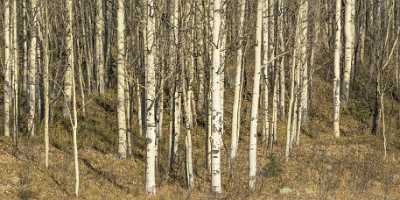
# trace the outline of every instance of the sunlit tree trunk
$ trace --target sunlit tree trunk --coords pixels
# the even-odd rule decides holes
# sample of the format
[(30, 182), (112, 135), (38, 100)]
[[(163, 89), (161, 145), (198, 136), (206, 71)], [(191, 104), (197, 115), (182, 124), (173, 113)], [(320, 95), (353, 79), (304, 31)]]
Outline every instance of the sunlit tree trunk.
[(234, 98), (232, 118), (232, 126), (231, 147), (230, 158), (231, 166), (233, 166), (237, 153), (239, 138), (240, 132), (241, 110), (242, 88), (242, 83), (243, 77), (242, 79), (243, 71), (242, 67), (243, 65), (243, 56), (244, 46), (243, 42), (244, 34), (244, 24), (245, 14), (246, 0), (240, 0), (239, 19), (238, 32), (239, 32), (238, 36), (238, 40), (239, 46), (237, 51), (236, 62), (235, 88), (234, 89)]
[[(72, 30), (73, 24), (73, 19), (74, 15), (73, 10), (73, 5), (72, 0), (68, 0), (67, 3), (67, 20), (68, 20), (66, 33), (67, 31), (67, 36), (66, 40), (67, 46), (68, 64), (69, 63), (66, 67), (66, 69), (64, 75), (64, 86), (63, 91), (65, 100), (64, 113), (64, 117), (69, 118), (70, 116), (70, 112), (68, 107), (71, 103), (72, 99), (72, 74), (71, 70), (72, 65), (69, 64), (72, 63), (73, 56), (71, 52), (73, 51), (73, 38), (71, 37), (73, 29)], [(31, 64), (32, 66), (32, 61)]]
[(49, 25), (48, 16), (49, 2), (45, 1), (44, 7), (42, 7), (42, 21), (44, 26), (43, 41), (43, 73), (44, 105), (44, 131), (45, 153), (45, 165), (47, 169), (49, 165), (49, 38), (48, 40), (49, 34)]
[(263, 117), (264, 115), (263, 124), (263, 131), (262, 129), (263, 141), (265, 143), (267, 143), (267, 137), (269, 134), (269, 125), (270, 127), (269, 115), (269, 67), (268, 69), (269, 63), (269, 56), (270, 52), (269, 35), (273, 33), (272, 32), (270, 33), (269, 23), (270, 19), (269, 14), (269, 0), (264, 0), (263, 15), (263, 23), (262, 27), (263, 31), (263, 36), (264, 40), (262, 42), (264, 51), (262, 63), (263, 65), (263, 81), (264, 85), (263, 110)]
[(147, 32), (146, 48), (147, 52), (146, 75), (146, 119), (146, 136), (147, 150), (146, 159), (146, 190), (147, 194), (151, 195), (155, 195), (156, 191), (155, 175), (156, 153), (156, 131), (155, 112), (156, 90), (156, 78), (155, 74), (156, 70), (155, 61), (155, 49), (153, 49), (154, 44), (155, 40), (155, 6), (155, 0), (147, 0)]
[(341, 65), (340, 67), (341, 62), (342, 40), (341, 41), (342, 22), (341, 18), (342, 8), (342, 1), (340, 0), (336, 0), (336, 27), (335, 43), (334, 62), (334, 87), (333, 85), (334, 91), (334, 133), (335, 137), (340, 137), (340, 90), (341, 84), (340, 86)]
[(345, 105), (349, 101), (350, 79), (354, 58), (355, 38), (355, 0), (346, 0), (345, 9), (345, 18), (344, 22), (345, 22), (344, 28), (345, 36), (345, 56), (344, 54), (345, 60), (343, 73), (342, 92), (342, 100)]
[[(29, 74), (29, 108), (28, 129), (30, 137), (35, 135), (35, 125), (36, 91), (36, 82), (37, 60), (37, 22), (37, 14), (38, 4), (37, 0), (31, 0), (32, 11), (32, 15), (31, 19), (32, 21), (31, 28), (30, 53), (29, 57), (30, 61)], [(67, 44), (68, 46), (68, 42), (67, 40)]]
[(17, 10), (18, 6), (17, 0), (14, 0), (13, 13), (13, 48), (14, 56), (13, 69), (12, 73), (13, 73), (13, 111), (14, 116), (13, 127), (13, 138), (14, 142), (18, 142), (16, 140), (17, 138), (19, 126), (18, 122), (19, 116), (19, 68), (20, 64), (19, 55), (19, 47), (18, 43), (19, 39), (18, 34), (19, 29), (18, 22), (18, 14)]
[(175, 0), (174, 4), (173, 17), (173, 28), (174, 26), (173, 35), (175, 44), (174, 48), (175, 52), (175, 67), (174, 80), (173, 101), (174, 105), (172, 107), (172, 112), (173, 120), (171, 148), (170, 170), (172, 170), (176, 163), (178, 151), (180, 135), (181, 135), (182, 110), (182, 84), (181, 71), (182, 65), (181, 67), (183, 57), (181, 57), (181, 50), (182, 46), (181, 41), (181, 36), (179, 28), (179, 14), (180, 0)]
[(127, 155), (126, 156), (127, 151), (126, 134), (126, 127), (125, 96), (125, 9), (124, 0), (118, 0), (117, 25), (117, 43), (118, 47), (117, 68), (117, 74), (118, 88), (117, 92), (118, 104), (118, 130), (119, 128), (118, 135), (118, 153), (121, 159), (125, 159)]
[(288, 117), (287, 124), (286, 137), (285, 156), (287, 162), (289, 160), (291, 145), (292, 140), (291, 140), (293, 133), (292, 129), (294, 120), (294, 112), (295, 84), (295, 71), (296, 65), (296, 49), (294, 49), (293, 52), (292, 60), (291, 75), (290, 80), (291, 78), (290, 95), (289, 104)]
[(213, 7), (212, 38), (212, 54), (211, 97), (211, 114), (212, 118), (211, 123), (212, 123), (211, 134), (211, 169), (212, 179), (211, 184), (212, 192), (218, 194), (222, 193), (221, 170), (221, 152), (223, 129), (223, 112), (224, 98), (223, 100), (224, 92), (224, 64), (221, 60), (221, 52), (224, 51), (222, 35), (223, 29), (222, 30), (223, 24), (222, 19), (224, 11), (223, 7), (224, 7), (222, 0), (215, 0)]
[[(281, 116), (280, 114), (281, 119), (284, 119), (286, 114), (286, 105), (285, 100), (286, 102), (286, 96), (285, 71), (285, 56), (281, 58), (281, 61), (279, 69), (279, 73), (280, 73), (279, 77), (280, 83), (279, 81), (280, 95), (279, 101), (280, 111)], [(281, 53), (284, 53), (285, 51), (284, 29), (284, 16), (282, 15), (278, 17), (278, 26), (280, 45), (280, 49)], [(279, 0), (278, 3), (279, 9), (280, 11), (284, 9), (284, 0)]]
[(104, 78), (104, 43), (103, 45), (104, 39), (104, 20), (103, 5), (104, 1), (102, 0), (96, 0), (97, 4), (96, 27), (96, 56), (97, 76), (97, 85), (99, 93), (103, 95), (105, 87)]
[(301, 123), (308, 121), (309, 93), (309, 83), (308, 60), (309, 56), (308, 51), (309, 40), (308, 39), (308, 8), (309, 10), (308, 0), (302, 0), (299, 10), (299, 16), (300, 18), (298, 26), (300, 27), (300, 39), (301, 45), (300, 49), (301, 55), (300, 59), (301, 59), (300, 63), (301, 67), (301, 95), (300, 114)]
[(249, 186), (250, 190), (254, 191), (255, 189), (257, 168), (257, 128), (258, 116), (259, 98), (260, 88), (261, 66), (261, 60), (262, 38), (262, 24), (263, 10), (264, 2), (259, 0), (257, 8), (256, 31), (255, 61), (254, 76), (253, 92), (252, 96), (251, 119), (250, 134), (249, 157)]

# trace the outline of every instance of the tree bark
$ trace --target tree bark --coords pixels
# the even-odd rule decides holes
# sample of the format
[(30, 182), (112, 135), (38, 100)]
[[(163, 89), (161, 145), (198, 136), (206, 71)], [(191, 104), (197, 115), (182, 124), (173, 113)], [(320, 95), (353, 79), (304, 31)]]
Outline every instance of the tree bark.
[(117, 74), (118, 88), (117, 92), (118, 100), (118, 130), (119, 128), (118, 135), (118, 154), (121, 159), (126, 159), (127, 154), (126, 131), (126, 127), (125, 96), (125, 9), (124, 0), (118, 0), (117, 25), (117, 43), (118, 47), (117, 68)]
[(342, 103), (347, 104), (349, 97), (350, 84), (350, 80), (354, 58), (355, 38), (355, 0), (346, 0), (345, 9), (345, 24), (344, 28), (345, 36), (345, 63), (343, 72), (342, 93)]
[(256, 31), (255, 61), (254, 76), (253, 93), (252, 98), (251, 117), (250, 134), (249, 157), (249, 169), (250, 167), (249, 176), (249, 186), (250, 190), (254, 191), (255, 189), (257, 168), (257, 129), (258, 115), (259, 99), (260, 87), (261, 67), (261, 63), (262, 35), (262, 25), (263, 9), (264, 3), (263, 1), (259, 1), (257, 6)]
[(156, 75), (155, 77), (156, 68), (154, 60), (155, 60), (155, 51), (153, 48), (155, 41), (155, 8), (155, 0), (147, 0), (147, 32), (146, 30), (147, 36), (146, 45), (147, 55), (146, 78), (146, 118), (146, 142), (147, 146), (146, 167), (146, 191), (148, 195), (155, 195), (156, 191), (155, 175), (156, 153), (156, 124), (155, 119), (156, 83)]
[(211, 139), (211, 169), (212, 179), (211, 184), (212, 192), (218, 194), (222, 193), (221, 172), (221, 152), (223, 129), (223, 112), (224, 98), (223, 100), (224, 92), (224, 64), (221, 60), (221, 54), (224, 50), (222, 37), (223, 37), (222, 31), (223, 24), (222, 19), (224, 11), (223, 6), (223, 2), (220, 0), (214, 0), (213, 11), (212, 36), (212, 70), (211, 81), (212, 85), (211, 92), (211, 114), (212, 118)]
[(342, 42), (341, 38), (342, 30), (341, 16), (342, 10), (342, 1), (340, 0), (336, 0), (336, 27), (335, 43), (334, 62), (334, 85), (333, 83), (334, 93), (334, 134), (336, 138), (340, 137), (340, 100), (341, 102), (340, 95), (340, 86), (341, 78), (340, 80), (341, 70), (341, 60)]

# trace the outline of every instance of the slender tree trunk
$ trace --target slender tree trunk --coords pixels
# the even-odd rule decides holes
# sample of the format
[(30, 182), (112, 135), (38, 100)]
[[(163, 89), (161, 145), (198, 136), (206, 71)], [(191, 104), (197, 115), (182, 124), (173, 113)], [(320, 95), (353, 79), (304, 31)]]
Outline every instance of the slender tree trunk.
[(118, 126), (119, 130), (118, 135), (118, 153), (121, 159), (125, 159), (127, 155), (126, 156), (127, 151), (126, 134), (126, 127), (125, 96), (125, 9), (124, 0), (118, 0), (117, 21), (118, 21), (117, 26), (117, 41), (118, 49), (117, 70), (118, 91), (117, 89), (118, 97)]
[(342, 42), (341, 38), (342, 28), (341, 20), (342, 6), (342, 1), (340, 0), (336, 0), (336, 28), (335, 43), (334, 64), (334, 87), (333, 85), (334, 91), (334, 134), (336, 138), (340, 137), (340, 86), (341, 64), (341, 60)]
[(99, 93), (103, 95), (105, 87), (104, 78), (104, 63), (105, 65), (104, 58), (104, 15), (103, 8), (104, 0), (96, 0), (97, 1), (96, 30), (96, 41), (95, 39), (96, 45), (96, 56), (97, 76), (97, 85)]
[(342, 100), (344, 104), (347, 104), (348, 100), (349, 100), (350, 80), (353, 62), (354, 60), (355, 36), (355, 0), (346, 0), (345, 9), (345, 24), (344, 28), (345, 36), (345, 62), (343, 74), (342, 91), (342, 96), (343, 94)]
[[(64, 113), (64, 117), (69, 118), (70, 118), (70, 114), (68, 106), (71, 104), (72, 98), (72, 73), (71, 71), (72, 65), (69, 64), (72, 63), (73, 57), (72, 53), (73, 49), (73, 42), (74, 42), (72, 37), (73, 25), (73, 19), (74, 15), (73, 10), (73, 0), (68, 0), (67, 5), (68, 22), (67, 27), (67, 36), (66, 41), (67, 45), (68, 63), (69, 63), (66, 68), (64, 75), (64, 86), (63, 90), (65, 100)], [(37, 0), (32, 0), (35, 1)]]
[[(70, 82), (71, 97), (70, 95), (71, 101), (66, 101), (65, 109), (67, 109), (67, 112), (72, 125), (73, 143), (74, 166), (75, 168), (75, 195), (78, 196), (79, 192), (79, 165), (78, 158), (77, 135), (77, 114), (76, 95), (75, 72), (74, 74), (75, 68), (75, 52), (73, 43), (74, 39), (74, 32), (73, 26), (74, 22), (74, 18), (72, 10), (74, 5), (73, 0), (68, 0), (67, 2), (68, 16), (67, 37), (68, 62), (68, 67), (70, 71), (69, 74)], [(70, 109), (72, 104), (72, 110)]]
[[(78, 156), (77, 137), (77, 131), (78, 127), (77, 118), (77, 112), (76, 93), (76, 88), (74, 72), (74, 67), (73, 63), (71, 68), (72, 80), (72, 102), (73, 122), (72, 126), (73, 132), (73, 145), (74, 157), (75, 177), (75, 194), (78, 198), (79, 192), (80, 178)], [(74, 51), (72, 51), (71, 54), (74, 55)], [(71, 32), (71, 37), (73, 37), (72, 33)]]
[(308, 110), (309, 102), (308, 104), (309, 94), (308, 95), (309, 82), (310, 80), (308, 74), (308, 57), (309, 59), (308, 48), (307, 48), (309, 44), (308, 35), (308, 0), (302, 0), (301, 3), (299, 13), (300, 18), (298, 26), (300, 27), (300, 39), (301, 45), (300, 49), (301, 53), (301, 89), (301, 103), (300, 107), (301, 113), (301, 123), (306, 123), (308, 120)]
[[(280, 102), (279, 107), (280, 105), (280, 110), (281, 116), (280, 114), (281, 119), (285, 119), (286, 109), (286, 102), (285, 104), (286, 98), (286, 87), (285, 80), (286, 82), (285, 75), (285, 57), (284, 55), (281, 59), (279, 70), (280, 75), (279, 76), (280, 80), (279, 84), (280, 92), (280, 99), (279, 97)], [(278, 27), (279, 25), (278, 32), (279, 30), (280, 49), (281, 53), (284, 53), (285, 51), (284, 29), (284, 16), (282, 15), (278, 17)], [(284, 0), (280, 0), (278, 1), (279, 9), (280, 11), (284, 9)]]
[(146, 170), (146, 192), (150, 195), (155, 195), (156, 191), (155, 175), (156, 153), (156, 148), (155, 144), (156, 140), (156, 127), (155, 118), (156, 82), (155, 71), (156, 73), (155, 58), (155, 49), (153, 49), (153, 45), (155, 41), (155, 15), (154, 17), (155, 9), (155, 0), (147, 0), (148, 9), (147, 24), (147, 39), (146, 43), (147, 55), (146, 78), (146, 112), (147, 110), (146, 119), (146, 139), (147, 147)]
[(263, 32), (263, 37), (264, 39), (262, 43), (263, 43), (264, 54), (262, 64), (263, 62), (263, 74), (264, 92), (264, 96), (263, 101), (264, 99), (263, 113), (264, 117), (263, 124), (264, 125), (263, 130), (263, 141), (266, 145), (268, 139), (266, 138), (269, 134), (269, 128), (270, 124), (269, 119), (269, 75), (268, 77), (269, 70), (268, 66), (269, 66), (269, 54), (270, 49), (269, 40), (270, 31), (269, 24), (270, 19), (269, 18), (269, 0), (264, 0), (263, 15), (263, 27), (262, 25)]
[(221, 52), (224, 51), (223, 42), (222, 36), (223, 37), (222, 31), (223, 24), (222, 19), (224, 11), (223, 7), (223, 2), (220, 0), (214, 0), (213, 11), (212, 36), (212, 73), (211, 80), (212, 84), (211, 93), (211, 114), (212, 118), (211, 141), (211, 169), (212, 179), (211, 183), (212, 187), (212, 192), (218, 194), (222, 193), (221, 172), (221, 152), (223, 129), (223, 108), (224, 102), (223, 98), (224, 94), (224, 64), (221, 60)]
[(16, 144), (19, 126), (18, 122), (19, 116), (19, 68), (20, 64), (19, 55), (19, 47), (18, 43), (19, 39), (18, 34), (19, 29), (18, 28), (18, 16), (17, 9), (18, 7), (17, 0), (14, 0), (13, 13), (13, 50), (14, 54), (13, 71), (13, 94), (14, 102), (13, 107), (14, 113), (13, 134), (13, 139)]
[(249, 186), (250, 190), (254, 191), (255, 189), (257, 168), (257, 128), (258, 116), (259, 98), (260, 88), (261, 66), (262, 62), (261, 60), (262, 38), (262, 24), (263, 10), (264, 2), (259, 0), (257, 8), (256, 33), (255, 59), (254, 78), (253, 93), (252, 97), (251, 118), (250, 135), (249, 158), (249, 169), (250, 167), (249, 176)]
[(36, 79), (37, 59), (36, 61), (37, 53), (37, 14), (36, 12), (38, 8), (38, 4), (36, 0), (31, 0), (32, 11), (32, 15), (31, 20), (32, 18), (31, 35), (31, 41), (29, 57), (30, 62), (29, 73), (29, 109), (28, 128), (29, 134), (31, 137), (35, 136), (35, 123), (36, 93)]
[(239, 18), (238, 33), (239, 31), (238, 38), (239, 46), (237, 51), (236, 64), (236, 74), (235, 79), (234, 98), (233, 106), (232, 127), (231, 148), (230, 157), (231, 167), (233, 167), (235, 159), (237, 155), (237, 153), (240, 131), (241, 108), (242, 90), (242, 82), (243, 78), (242, 77), (243, 71), (242, 67), (243, 65), (244, 37), (244, 26), (245, 14), (246, 0), (240, 0)]
[(295, 93), (294, 95), (295, 89), (295, 78), (296, 58), (296, 49), (293, 50), (293, 55), (291, 71), (291, 83), (290, 92), (289, 109), (288, 114), (287, 127), (285, 154), (286, 161), (288, 161), (289, 160), (291, 144), (292, 140), (291, 140), (293, 133), (292, 129), (294, 120), (295, 120), (293, 116), (294, 114), (294, 103)]
[(47, 169), (49, 165), (49, 38), (48, 40), (49, 34), (49, 25), (48, 14), (49, 4), (48, 0), (46, 1), (45, 2), (45, 6), (41, 9), (43, 9), (43, 23), (44, 27), (43, 42), (43, 60), (44, 66), (43, 64), (44, 69), (43, 72), (44, 104), (44, 131), (45, 153), (45, 165)]

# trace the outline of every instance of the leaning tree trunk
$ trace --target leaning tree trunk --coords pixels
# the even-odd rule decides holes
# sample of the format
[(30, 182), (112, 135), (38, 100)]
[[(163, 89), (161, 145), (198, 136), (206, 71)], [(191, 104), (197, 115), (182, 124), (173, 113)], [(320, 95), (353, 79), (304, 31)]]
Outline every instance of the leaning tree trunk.
[(148, 5), (147, 28), (146, 35), (147, 40), (146, 43), (147, 55), (146, 78), (146, 118), (146, 141), (147, 145), (146, 168), (146, 192), (150, 195), (155, 195), (156, 191), (155, 176), (156, 152), (156, 124), (155, 119), (156, 83), (156, 79), (155, 52), (157, 52), (153, 49), (153, 45), (155, 42), (155, 18), (154, 14), (155, 10), (155, 0), (147, 0)]

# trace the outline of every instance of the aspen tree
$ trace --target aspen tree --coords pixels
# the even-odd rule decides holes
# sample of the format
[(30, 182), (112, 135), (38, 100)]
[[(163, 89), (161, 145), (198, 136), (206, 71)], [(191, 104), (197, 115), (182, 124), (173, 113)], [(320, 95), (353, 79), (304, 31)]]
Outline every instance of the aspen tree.
[(240, 132), (241, 106), (242, 93), (243, 67), (243, 62), (244, 40), (243, 42), (244, 36), (244, 27), (246, 0), (240, 0), (239, 16), (238, 35), (238, 40), (239, 46), (237, 51), (236, 62), (236, 72), (235, 79), (234, 98), (233, 108), (232, 125), (232, 129), (231, 146), (230, 159), (231, 165), (233, 165), (237, 154), (238, 145)]
[(14, 55), (13, 60), (14, 58), (13, 67), (13, 99), (14, 97), (13, 104), (14, 115), (13, 128), (13, 139), (16, 144), (17, 140), (18, 130), (19, 109), (19, 67), (20, 63), (19, 58), (19, 48), (18, 43), (19, 39), (18, 34), (18, 16), (17, 9), (18, 7), (17, 0), (14, 0), (13, 13), (13, 51)]
[[(64, 86), (63, 91), (65, 100), (64, 113), (64, 117), (70, 117), (70, 113), (68, 107), (71, 103), (72, 99), (72, 75), (70, 62), (71, 64), (72, 62), (73, 57), (71, 53), (73, 50), (73, 42), (74, 42), (70, 36), (72, 35), (73, 27), (73, 19), (74, 15), (73, 10), (73, 5), (72, 0), (67, 0), (67, 31), (66, 29), (67, 36), (66, 36), (68, 63), (69, 63), (66, 67), (64, 75)], [(37, 0), (32, 0), (35, 1)]]
[(299, 17), (300, 17), (298, 26), (300, 27), (299, 34), (301, 45), (300, 49), (301, 55), (300, 59), (301, 59), (300, 63), (301, 69), (301, 86), (300, 113), (300, 117), (299, 115), (300, 120), (299, 124), (308, 121), (308, 114), (309, 90), (308, 59), (309, 58), (308, 53), (308, 47), (309, 43), (308, 36), (308, 8), (309, 10), (308, 0), (301, 0), (300, 4), (299, 13)]
[(270, 7), (269, 0), (264, 0), (263, 13), (263, 23), (262, 27), (263, 31), (263, 36), (264, 40), (262, 42), (264, 51), (262, 63), (263, 63), (263, 81), (264, 85), (263, 112), (264, 117), (263, 124), (264, 125), (263, 130), (263, 142), (266, 143), (268, 139), (266, 138), (269, 134), (269, 128), (270, 124), (269, 117), (269, 67), (270, 48), (271, 50), (269, 39), (270, 41), (270, 34), (274, 34), (273, 33), (269, 27), (270, 25), (270, 15), (269, 10)]
[[(285, 105), (286, 95), (285, 76), (285, 56), (281, 58), (281, 61), (279, 69), (279, 77), (280, 83), (279, 81), (280, 95), (279, 101), (280, 103), (280, 107), (281, 119), (284, 119), (286, 110)], [(281, 53), (285, 53), (284, 29), (284, 20), (282, 12), (283, 12), (284, 6), (284, 0), (278, 0), (278, 5), (280, 16), (278, 16), (278, 26), (280, 45), (280, 49)]]
[(22, 93), (26, 94), (27, 93), (28, 77), (28, 33), (27, 29), (28, 25), (27, 26), (28, 22), (27, 6), (26, 5), (27, 1), (25, 0), (22, 1), (22, 6), (23, 12), (22, 10), (23, 16), (23, 32), (23, 61), (22, 81), (22, 85), (21, 90), (22, 88)]
[(35, 123), (36, 93), (36, 82), (37, 60), (37, 29), (38, 25), (37, 18), (38, 3), (37, 0), (31, 0), (32, 11), (32, 15), (31, 20), (32, 18), (31, 34), (30, 53), (29, 57), (30, 61), (29, 74), (29, 108), (28, 129), (30, 137), (35, 135)]
[[(78, 126), (77, 119), (77, 114), (76, 95), (76, 88), (74, 72), (74, 65), (73, 63), (71, 68), (72, 80), (72, 119), (73, 141), (74, 160), (75, 174), (75, 194), (78, 198), (79, 192), (80, 179), (79, 166), (78, 148), (77, 145), (77, 130)], [(74, 54), (74, 50), (70, 53)], [(71, 37), (73, 37), (72, 34), (71, 32)], [(74, 61), (74, 57), (72, 60)]]
[[(75, 171), (75, 195), (78, 196), (79, 194), (79, 182), (80, 182), (78, 153), (77, 140), (77, 113), (76, 96), (76, 92), (75, 87), (76, 89), (75, 78), (75, 51), (73, 46), (74, 36), (74, 30), (72, 24), (74, 24), (74, 19), (72, 9), (74, 5), (73, 0), (67, 0), (68, 16), (68, 20), (69, 18), (67, 29), (67, 39), (68, 61), (68, 68), (70, 68), (71, 88), (71, 101), (65, 107), (67, 110), (70, 121), (72, 126), (73, 144), (74, 165)], [(71, 108), (71, 103), (72, 105), (72, 111)]]
[(175, 0), (174, 4), (173, 17), (173, 34), (175, 45), (175, 69), (176, 73), (175, 73), (173, 101), (172, 111), (173, 121), (172, 136), (171, 147), (170, 145), (171, 151), (170, 163), (171, 171), (174, 166), (176, 162), (179, 144), (179, 140), (181, 133), (182, 109), (182, 79), (179, 75), (181, 74), (181, 70), (180, 70), (183, 57), (181, 57), (181, 35), (179, 31), (179, 12), (180, 0)]
[(224, 88), (224, 64), (221, 60), (221, 53), (224, 49), (223, 48), (223, 36), (222, 31), (223, 24), (222, 20), (224, 9), (223, 2), (220, 0), (214, 0), (213, 8), (212, 9), (213, 13), (212, 22), (212, 53), (211, 94), (211, 117), (212, 115), (211, 124), (211, 173), (212, 179), (211, 184), (212, 192), (216, 194), (222, 194), (221, 171), (221, 152), (223, 129), (223, 108), (224, 102), (223, 98)]
[(350, 80), (354, 58), (355, 38), (355, 1), (357, 0), (346, 0), (345, 7), (345, 18), (344, 23), (345, 23), (344, 27), (345, 39), (345, 61), (343, 71), (342, 93), (343, 97), (342, 99), (344, 104), (347, 104), (348, 100), (349, 100)]
[[(186, 40), (186, 42), (189, 42), (188, 49), (189, 53), (191, 51), (190, 59), (189, 63), (187, 63), (185, 68), (183, 68), (182, 73), (184, 77), (187, 73), (187, 80), (184, 78), (182, 78), (184, 91), (183, 93), (184, 97), (185, 107), (184, 105), (186, 116), (186, 135), (185, 139), (186, 153), (186, 173), (188, 188), (191, 189), (193, 188), (194, 180), (193, 172), (192, 151), (192, 141), (193, 119), (193, 104), (192, 106), (193, 100), (193, 83), (194, 85), (193, 76), (193, 72), (195, 65), (195, 59), (194, 54), (195, 48), (194, 41), (190, 41)], [(195, 3), (189, 3), (190, 9), (188, 10), (192, 11), (190, 15), (190, 24), (186, 24), (189, 25), (195, 26), (195, 19), (194, 21), (195, 15), (194, 9), (195, 7)], [(194, 36), (194, 31), (192, 28), (192, 36)], [(191, 37), (185, 37), (189, 39)]]
[(146, 74), (146, 127), (146, 136), (147, 150), (146, 161), (146, 190), (147, 194), (151, 195), (155, 195), (156, 191), (155, 174), (156, 152), (156, 148), (155, 144), (156, 140), (156, 128), (155, 115), (156, 87), (156, 78), (155, 74), (156, 70), (155, 62), (155, 50), (153, 49), (155, 41), (155, 0), (147, 0), (147, 28), (146, 35), (147, 33), (146, 42), (147, 59)]
[(270, 38), (270, 48), (269, 50), (271, 54), (270, 55), (270, 61), (272, 64), (271, 71), (272, 69), (272, 87), (273, 85), (272, 92), (272, 107), (271, 126), (270, 130), (269, 137), (270, 142), (274, 142), (277, 140), (277, 136), (276, 129), (277, 131), (277, 126), (278, 98), (278, 87), (279, 74), (277, 62), (275, 58), (277, 52), (277, 48), (278, 42), (276, 37), (277, 35), (277, 29), (276, 29), (278, 24), (277, 21), (278, 14), (277, 7), (277, 2), (278, 1), (274, 0), (269, 1), (270, 16), (271, 20), (269, 28), (271, 34), (269, 34)]
[(333, 83), (334, 93), (334, 134), (336, 138), (340, 137), (340, 86), (341, 65), (340, 67), (341, 62), (342, 40), (341, 41), (342, 25), (341, 15), (342, 11), (342, 1), (340, 0), (336, 0), (336, 29), (335, 42), (334, 63), (334, 85)]
[(258, 2), (257, 8), (256, 31), (255, 59), (254, 78), (253, 93), (252, 97), (251, 118), (250, 134), (249, 157), (249, 169), (250, 167), (249, 176), (249, 186), (250, 190), (254, 191), (255, 189), (257, 168), (257, 127), (258, 115), (259, 97), (260, 89), (261, 67), (261, 60), (262, 38), (262, 25), (263, 9), (264, 3), (262, 0)]
[(288, 114), (286, 139), (285, 154), (285, 158), (287, 162), (289, 160), (291, 144), (292, 140), (291, 140), (293, 133), (292, 129), (294, 120), (294, 111), (295, 85), (295, 78), (296, 58), (296, 48), (294, 48), (293, 53), (291, 72), (291, 78), (290, 76), (291, 81), (290, 92), (289, 107)]
[(125, 94), (125, 0), (118, 0), (117, 21), (117, 43), (118, 47), (117, 68), (117, 74), (118, 88), (117, 92), (118, 104), (118, 130), (119, 128), (118, 135), (118, 154), (121, 159), (125, 159), (127, 155), (126, 131), (126, 127)]
[(104, 43), (104, 18), (103, 5), (104, 1), (102, 0), (96, 0), (97, 11), (96, 16), (96, 41), (95, 39), (96, 45), (96, 51), (97, 81), (97, 85), (99, 93), (103, 95), (105, 87), (104, 78)]
[(42, 16), (44, 28), (43, 41), (43, 61), (44, 65), (43, 66), (44, 68), (43, 73), (44, 105), (44, 131), (45, 153), (45, 165), (47, 169), (49, 165), (49, 38), (48, 40), (49, 34), (49, 23), (48, 14), (49, 4), (49, 0), (45, 0), (45, 4), (42, 8), (43, 18)]

